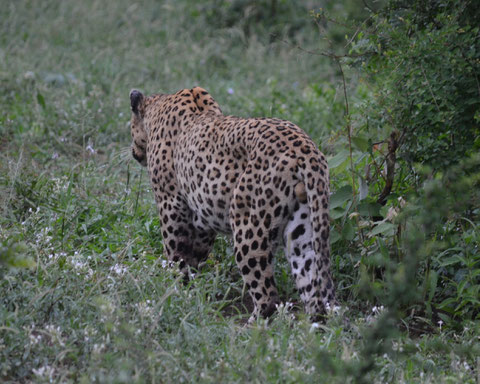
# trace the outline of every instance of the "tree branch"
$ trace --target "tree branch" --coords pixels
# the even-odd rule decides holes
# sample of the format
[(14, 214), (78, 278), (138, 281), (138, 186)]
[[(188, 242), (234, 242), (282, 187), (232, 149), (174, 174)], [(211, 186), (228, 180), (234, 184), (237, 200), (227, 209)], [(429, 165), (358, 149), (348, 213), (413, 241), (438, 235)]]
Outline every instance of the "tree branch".
[(393, 185), (395, 173), (396, 155), (396, 151), (398, 147), (398, 131), (394, 130), (391, 134), (388, 140), (388, 152), (386, 158), (386, 163), (387, 169), (384, 189), (382, 191), (376, 202), (384, 206), (386, 202), (386, 198), (390, 195)]

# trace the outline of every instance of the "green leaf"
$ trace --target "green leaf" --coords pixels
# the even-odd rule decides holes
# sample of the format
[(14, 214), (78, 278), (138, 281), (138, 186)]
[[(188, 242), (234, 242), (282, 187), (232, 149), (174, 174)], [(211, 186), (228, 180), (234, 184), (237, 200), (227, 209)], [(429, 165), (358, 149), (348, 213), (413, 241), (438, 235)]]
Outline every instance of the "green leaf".
[(438, 313), (438, 315), (442, 320), (445, 323), (449, 323), (451, 319), (447, 314), (442, 313)]
[(348, 159), (349, 153), (349, 151), (347, 150), (343, 150), (336, 155), (330, 159), (328, 160), (329, 168), (332, 169), (333, 169), (339, 166)]
[(462, 262), (462, 260), (457, 256), (459, 255), (456, 255), (449, 257), (442, 260), (439, 264), (440, 267), (445, 267), (451, 265), (457, 264)]
[(362, 216), (369, 216), (371, 217), (380, 215), (380, 211), (381, 205), (375, 202), (365, 202), (365, 201), (358, 204), (357, 208), (357, 212)]
[(330, 199), (330, 208), (333, 209), (342, 206), (342, 205), (353, 197), (353, 193), (351, 185), (347, 185), (342, 187), (335, 192), (333, 194)]
[(330, 243), (333, 244), (340, 240), (341, 239), (341, 235), (340, 234), (336, 229), (332, 228), (332, 230), (330, 232)]
[(330, 211), (330, 218), (334, 220), (336, 220), (345, 216), (346, 210), (342, 208), (338, 207), (331, 210)]
[(438, 278), (438, 274), (434, 271), (433, 270), (429, 272), (428, 289), (428, 301), (432, 301), (433, 298), (437, 287)]
[(349, 241), (353, 240), (355, 234), (353, 225), (352, 224), (350, 221), (347, 221), (344, 226), (342, 230), (342, 238), (345, 240)]
[(453, 312), (453, 308), (452, 304), (454, 304), (456, 303), (456, 299), (451, 297), (449, 298), (448, 298), (438, 305), (438, 308), (451, 313)]
[(352, 137), (351, 139), (353, 146), (363, 152), (365, 152), (367, 151), (369, 146), (368, 141), (366, 138), (359, 136), (355, 137)]
[(387, 246), (385, 242), (382, 238), (378, 238), (379, 246), (380, 251), (384, 259), (389, 259), (390, 254), (389, 253)]
[(37, 92), (37, 100), (41, 107), (44, 109), (46, 108), (46, 105), (45, 100), (43, 96), (40, 92)]
[(396, 226), (393, 224), (389, 222), (382, 222), (373, 228), (373, 229), (370, 233), (372, 236), (380, 234), (384, 235), (389, 237), (394, 235), (395, 230)]

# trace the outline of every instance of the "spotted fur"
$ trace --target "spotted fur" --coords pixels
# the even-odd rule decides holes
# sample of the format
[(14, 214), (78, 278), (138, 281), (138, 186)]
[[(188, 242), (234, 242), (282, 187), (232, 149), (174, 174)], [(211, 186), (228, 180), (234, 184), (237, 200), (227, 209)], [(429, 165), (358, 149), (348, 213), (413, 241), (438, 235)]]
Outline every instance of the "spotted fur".
[(182, 90), (173, 95), (161, 94), (146, 97), (135, 89), (130, 93), (131, 109), (132, 156), (141, 164), (147, 167), (160, 217), (165, 252), (169, 260), (179, 262), (181, 269), (194, 268), (209, 255), (217, 232), (233, 235), (235, 259), (254, 303), (254, 315), (270, 316), (279, 302), (273, 271), (273, 259), (277, 245), (282, 244), (307, 313), (314, 316), (323, 314), (328, 305), (334, 303), (334, 288), (330, 271), (329, 240), (329, 181), (327, 161), (310, 138), (297, 126), (288, 121), (263, 118), (241, 118), (223, 115), (217, 102), (201, 87)]

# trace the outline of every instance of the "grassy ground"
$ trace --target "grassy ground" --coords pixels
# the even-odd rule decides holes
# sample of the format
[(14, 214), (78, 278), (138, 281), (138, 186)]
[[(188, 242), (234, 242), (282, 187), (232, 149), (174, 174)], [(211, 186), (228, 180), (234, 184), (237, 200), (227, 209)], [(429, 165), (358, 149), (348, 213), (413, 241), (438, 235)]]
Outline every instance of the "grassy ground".
[[(400, 330), (385, 354), (373, 355), (368, 351), (369, 331), (383, 310), (348, 301), (356, 284), (337, 271), (336, 277), (345, 308), (342, 316), (333, 317), (316, 329), (302, 314), (283, 307), (271, 321), (245, 326), (248, 304), (227, 239), (219, 239), (210, 258), (190, 286), (184, 287), (163, 258), (159, 224), (145, 172), (129, 157), (129, 91), (133, 86), (148, 92), (171, 92), (198, 84), (209, 90), (226, 113), (244, 116), (274, 116), (294, 121), (308, 132), (329, 156), (336, 154), (335, 138), (342, 126), (343, 100), (335, 66), (319, 56), (309, 55), (267, 35), (255, 35), (241, 28), (215, 28), (207, 6), (187, 1), (104, 2), (100, 1), (20, 1), (4, 3), (0, 9), (0, 237), (4, 250), (16, 242), (24, 245), (20, 252), (35, 262), (33, 269), (0, 270), (0, 381), (4, 382), (159, 383), (198, 382), (471, 382), (479, 381), (477, 362), (467, 353), (479, 342), (475, 327), (453, 332), (416, 335)], [(284, 261), (279, 257), (276, 274), (282, 296), (293, 303), (298, 299)], [(313, 28), (305, 27), (305, 33), (296, 35), (296, 43), (315, 49), (319, 40)], [(333, 251), (334, 261), (342, 257)]]

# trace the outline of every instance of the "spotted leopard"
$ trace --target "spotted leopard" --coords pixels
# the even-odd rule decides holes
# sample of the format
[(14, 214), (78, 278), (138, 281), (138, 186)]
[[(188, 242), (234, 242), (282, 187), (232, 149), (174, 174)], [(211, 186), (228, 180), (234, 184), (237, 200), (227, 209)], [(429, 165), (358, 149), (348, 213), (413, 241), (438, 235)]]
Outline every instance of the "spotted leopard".
[(277, 245), (282, 244), (307, 313), (313, 317), (323, 315), (328, 307), (335, 302), (334, 289), (330, 269), (329, 230), (329, 178), (327, 160), (306, 133), (289, 121), (271, 118), (242, 118), (223, 115), (219, 106), (207, 91), (198, 87), (171, 94), (157, 94), (147, 97), (137, 90), (130, 92), (131, 112), (132, 155), (139, 163), (147, 168), (160, 218), (165, 254), (170, 261), (177, 262), (184, 273), (189, 267), (194, 268), (209, 255), (217, 233), (224, 233), (233, 235), (235, 259), (254, 304), (253, 316), (270, 316), (280, 301), (274, 280), (273, 259)]

